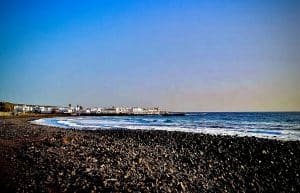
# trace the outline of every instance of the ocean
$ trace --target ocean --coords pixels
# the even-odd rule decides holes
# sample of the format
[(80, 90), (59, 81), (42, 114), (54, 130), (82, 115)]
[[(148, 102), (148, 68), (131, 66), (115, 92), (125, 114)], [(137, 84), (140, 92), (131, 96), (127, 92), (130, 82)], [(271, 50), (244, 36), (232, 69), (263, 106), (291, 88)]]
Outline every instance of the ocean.
[(262, 138), (269, 138), (283, 140), (300, 140), (300, 112), (206, 112), (194, 112), (192, 113), (185, 113), (185, 116), (161, 116), (157, 115), (137, 116), (89, 116), (67, 117), (45, 118), (32, 121), (32, 123), (36, 124), (59, 127), (68, 129), (69, 128), (84, 130), (119, 129), (131, 129), (154, 130), (178, 131), (185, 132), (202, 133), (216, 135), (249, 136), (252, 136)]

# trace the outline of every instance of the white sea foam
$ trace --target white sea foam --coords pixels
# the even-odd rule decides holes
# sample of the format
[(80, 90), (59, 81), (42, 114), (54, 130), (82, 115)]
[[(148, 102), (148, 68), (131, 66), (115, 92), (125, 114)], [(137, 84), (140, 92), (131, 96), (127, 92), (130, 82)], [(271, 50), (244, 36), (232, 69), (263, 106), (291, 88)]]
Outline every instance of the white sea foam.
[[(160, 118), (156, 119), (152, 118), (121, 117), (59, 117), (57, 118), (47, 118), (35, 120), (30, 123), (34, 124), (43, 125), (66, 128), (73, 128), (83, 130), (110, 129), (118, 129), (118, 128), (134, 130), (159, 130), (172, 131), (189, 132), (216, 135), (246, 136), (263, 138), (267, 138), (283, 140), (300, 140), (300, 134), (299, 130), (292, 130), (276, 129), (273, 125), (266, 122), (264, 123), (256, 123), (251, 126), (252, 122), (244, 122), (240, 124), (247, 126), (243, 127), (236, 127), (228, 128), (220, 126), (224, 123), (221, 121), (212, 121), (208, 120), (204, 121), (198, 121), (198, 120), (191, 122), (183, 120), (173, 120), (166, 118)], [(264, 125), (268, 125), (267, 129), (260, 129), (256, 126), (264, 127)], [(291, 128), (295, 125), (286, 125), (287, 128)], [(231, 125), (235, 125), (235, 123), (231, 123)], [(216, 128), (212, 126), (217, 125)], [(200, 123), (205, 125), (200, 125)], [(296, 129), (298, 127), (296, 124)]]

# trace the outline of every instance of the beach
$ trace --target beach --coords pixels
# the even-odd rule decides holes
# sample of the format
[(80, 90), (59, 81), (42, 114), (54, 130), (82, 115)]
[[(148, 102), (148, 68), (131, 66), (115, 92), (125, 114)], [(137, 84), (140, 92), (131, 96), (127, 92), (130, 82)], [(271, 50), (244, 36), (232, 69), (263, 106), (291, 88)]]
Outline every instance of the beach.
[(57, 128), (30, 124), (29, 121), (38, 118), (34, 117), (1, 117), (0, 122), (0, 189), (6, 192), (300, 192), (300, 141), (282, 141), (271, 139), (264, 139), (252, 137), (240, 137), (169, 131), (117, 130), (105, 130), (89, 131)]

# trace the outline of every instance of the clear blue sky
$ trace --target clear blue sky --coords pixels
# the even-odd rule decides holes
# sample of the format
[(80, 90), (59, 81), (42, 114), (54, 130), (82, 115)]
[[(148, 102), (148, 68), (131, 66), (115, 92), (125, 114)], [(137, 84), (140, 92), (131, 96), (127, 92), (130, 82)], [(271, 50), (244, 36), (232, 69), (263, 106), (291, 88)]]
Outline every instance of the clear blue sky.
[(167, 110), (186, 111), (253, 111), (300, 110), (300, 43), (299, 39), (300, 1), (294, 0), (239, 0), (223, 0), (191, 1), (187, 0), (153, 1), (142, 0), (128, 1), (123, 0), (75, 1), (21, 1), (1, 0), (0, 8), (0, 100), (10, 101), (20, 103), (57, 105), (78, 104), (85, 106), (159, 106)]

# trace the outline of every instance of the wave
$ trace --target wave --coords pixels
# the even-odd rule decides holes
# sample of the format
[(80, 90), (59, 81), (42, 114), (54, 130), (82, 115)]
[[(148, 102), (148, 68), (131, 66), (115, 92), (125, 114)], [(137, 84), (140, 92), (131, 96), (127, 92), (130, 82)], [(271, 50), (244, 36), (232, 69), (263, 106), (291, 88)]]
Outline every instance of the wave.
[(269, 138), (283, 140), (300, 140), (300, 133), (297, 125), (292, 129), (286, 129), (279, 127), (274, 127), (269, 124), (264, 124), (269, 126), (267, 127), (261, 127), (261, 125), (253, 124), (251, 125), (239, 122), (241, 124), (235, 123), (229, 124), (224, 121), (214, 121), (208, 120), (207, 122), (203, 121), (203, 122), (188, 120), (157, 118), (150, 118), (152, 119), (133, 117), (59, 117), (55, 118), (45, 118), (32, 121), (33, 124), (44, 125), (65, 128), (73, 128), (81, 130), (89, 130), (112, 129), (146, 130), (156, 130), (175, 131), (186, 132), (201, 133), (215, 135), (249, 136), (264, 138)]

